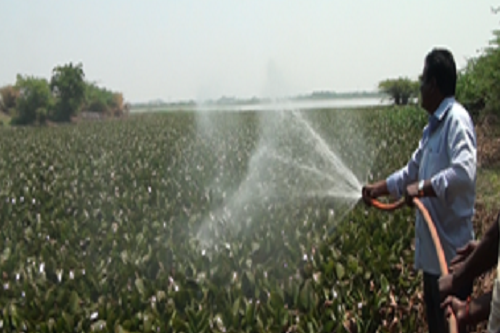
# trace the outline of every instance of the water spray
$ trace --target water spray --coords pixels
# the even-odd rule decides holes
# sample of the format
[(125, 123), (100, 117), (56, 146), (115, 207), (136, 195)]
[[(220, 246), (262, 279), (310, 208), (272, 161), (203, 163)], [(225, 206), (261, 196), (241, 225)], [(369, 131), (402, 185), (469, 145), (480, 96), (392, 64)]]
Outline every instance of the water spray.
[[(335, 110), (324, 118), (315, 121), (306, 117), (314, 112), (306, 114), (298, 110), (289, 109), (273, 112), (255, 112), (258, 119), (258, 140), (249, 160), (246, 174), (239, 185), (224, 200), (222, 207), (216, 208), (211, 217), (207, 217), (202, 223), (197, 238), (206, 243), (211, 243), (209, 229), (218, 227), (217, 220), (221, 220), (226, 210), (232, 211), (230, 223), (224, 225), (236, 232), (246, 222), (241, 213), (246, 205), (260, 205), (264, 202), (280, 204), (292, 201), (321, 200), (325, 199), (339, 206), (335, 208), (335, 220), (344, 216), (353, 209), (361, 197), (362, 184), (355, 173), (338, 152), (328, 144), (326, 140), (314, 125), (324, 125), (324, 120), (336, 123), (336, 118), (349, 119), (351, 113), (344, 113), (340, 110)], [(200, 133), (209, 133), (208, 127), (224, 126), (218, 121), (213, 121), (208, 113), (200, 112), (199, 119)], [(351, 147), (352, 143), (349, 139), (343, 142), (348, 146), (347, 151), (356, 151), (367, 148), (361, 144)], [(342, 137), (344, 127), (331, 132)], [(213, 154), (224, 154), (219, 147), (214, 147)], [(335, 230), (335, 224), (327, 231), (330, 235)], [(207, 134), (204, 139), (211, 139)], [(362, 163), (363, 169), (368, 166)]]

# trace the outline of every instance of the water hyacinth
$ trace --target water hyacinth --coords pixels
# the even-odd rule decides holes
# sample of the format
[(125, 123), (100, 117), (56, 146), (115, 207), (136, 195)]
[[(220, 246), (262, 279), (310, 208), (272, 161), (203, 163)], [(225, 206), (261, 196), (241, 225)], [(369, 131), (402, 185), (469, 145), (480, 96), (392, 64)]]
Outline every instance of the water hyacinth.
[[(419, 281), (410, 275), (412, 228), (398, 228), (411, 225), (412, 213), (404, 210), (390, 215), (368, 209), (342, 194), (351, 194), (349, 172), (379, 178), (405, 163), (412, 149), (413, 140), (426, 120), (418, 110), (409, 109), (405, 114), (373, 110), (339, 113), (332, 111), (312, 111), (302, 118), (291, 113), (269, 112), (216, 113), (208, 115), (186, 113), (143, 115), (131, 120), (86, 123), (37, 131), (0, 131), (0, 180), (0, 199), (1, 229), (0, 270), (5, 273), (0, 296), (0, 309), (15, 303), (19, 323), (27, 323), (26, 331), (43, 331), (56, 326), (58, 331), (186, 331), (200, 332), (210, 330), (233, 332), (256, 330), (269, 332), (282, 331), (342, 331), (340, 318), (353, 311), (360, 314), (360, 331), (375, 332), (382, 327), (383, 320), (391, 321), (391, 292), (398, 303), (407, 304), (416, 299)], [(409, 331), (415, 331), (416, 313), (401, 307), (399, 323)], [(383, 150), (374, 139), (363, 138), (381, 132), (387, 145)], [(344, 169), (335, 167), (331, 152), (337, 156)], [(34, 303), (29, 311), (21, 305)]]

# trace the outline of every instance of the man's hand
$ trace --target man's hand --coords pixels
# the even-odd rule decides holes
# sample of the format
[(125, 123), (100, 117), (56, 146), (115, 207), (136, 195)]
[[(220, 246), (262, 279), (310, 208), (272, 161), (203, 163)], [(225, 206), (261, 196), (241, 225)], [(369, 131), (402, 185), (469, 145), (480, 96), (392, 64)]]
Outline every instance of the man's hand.
[(387, 187), (386, 181), (384, 180), (383, 180), (376, 183), (363, 186), (362, 191), (362, 198), (366, 205), (370, 206), (372, 205), (371, 201), (381, 196), (388, 195), (389, 193)]
[(415, 182), (407, 186), (407, 187), (404, 194), (406, 203), (408, 206), (412, 207), (414, 206), (413, 201), (414, 198), (425, 197), (435, 197), (436, 195), (432, 184), (430, 180), (425, 180), (424, 182), (422, 191), (419, 194), (418, 186), (419, 182)]
[(445, 310), (445, 317), (448, 318), (452, 313), (455, 315), (458, 327), (463, 327), (468, 324), (467, 319), (466, 306), (466, 302), (459, 299), (453, 296), (448, 296), (445, 300), (440, 306)]
[(408, 185), (404, 194), (405, 197), (405, 201), (408, 206), (412, 207), (414, 206), (413, 199), (413, 198), (418, 197), (419, 197), (418, 182)]
[(439, 278), (438, 283), (439, 293), (441, 301), (445, 299), (449, 296), (453, 294), (456, 290), (455, 291), (454, 279), (454, 275), (452, 274), (448, 274)]
[(362, 187), (362, 196), (363, 200), (367, 206), (371, 206), (371, 199), (374, 199), (378, 197), (376, 186), (371, 184), (369, 184)]
[(464, 247), (457, 249), (457, 255), (453, 259), (450, 264), (449, 272), (451, 273), (457, 270), (469, 256), (477, 247), (479, 242), (475, 240), (473, 240), (466, 244)]

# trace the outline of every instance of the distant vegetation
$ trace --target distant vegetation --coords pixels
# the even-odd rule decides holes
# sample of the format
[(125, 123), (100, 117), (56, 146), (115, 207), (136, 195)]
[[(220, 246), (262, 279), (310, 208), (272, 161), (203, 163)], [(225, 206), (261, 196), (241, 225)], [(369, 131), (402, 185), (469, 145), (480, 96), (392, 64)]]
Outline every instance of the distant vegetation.
[(311, 100), (334, 99), (347, 99), (368, 98), (381, 98), (385, 97), (385, 93), (377, 92), (359, 91), (361, 92), (346, 92), (342, 93), (327, 91), (316, 91), (309, 95), (298, 96), (291, 99), (296, 100)]
[(380, 82), (378, 87), (380, 91), (385, 94), (389, 95), (396, 105), (407, 105), (413, 100), (419, 97), (419, 82), (406, 77), (401, 77), (393, 79), (387, 79)]
[[(340, 93), (332, 91), (316, 91), (310, 94), (287, 97), (282, 98), (293, 101), (328, 100), (333, 99), (346, 99), (369, 98), (381, 98), (388, 97), (386, 93), (377, 91), (373, 92), (362, 91), (360, 92), (348, 92)], [(254, 97), (246, 99), (222, 96), (221, 98), (214, 100), (212, 99), (202, 102), (207, 105), (219, 105), (223, 106), (232, 105), (243, 105), (262, 104), (271, 102), (272, 98), (260, 98)], [(144, 103), (135, 103), (131, 105), (131, 108), (165, 107), (188, 107), (196, 105), (196, 101), (192, 100), (171, 102), (168, 103), (161, 100), (157, 100)]]
[[(187, 108), (197, 105), (193, 100), (170, 102), (159, 100), (144, 103), (126, 104), (122, 93), (111, 91), (86, 80), (81, 63), (75, 66), (71, 63), (53, 68), (51, 81), (39, 77), (18, 75), (15, 84), (0, 87), (0, 124), (7, 122), (16, 125), (43, 124), (47, 122), (69, 122), (75, 117), (82, 116), (87, 117), (92, 115), (117, 117), (128, 114), (131, 108), (135, 109), (164, 107)], [(496, 114), (500, 112), (500, 31), (495, 30), (490, 44), (478, 55), (469, 59), (465, 67), (459, 70), (456, 96), (459, 101), (466, 106), (473, 116)], [(395, 105), (415, 104), (420, 98), (418, 79), (401, 76), (380, 81), (376, 91), (348, 92), (340, 93), (332, 91), (317, 91), (304, 95), (292, 96), (285, 99), (295, 101), (303, 101), (337, 99), (380, 98), (390, 98)], [(232, 105), (269, 103), (272, 99), (255, 97), (244, 99), (224, 96), (218, 99), (204, 101), (204, 104), (225, 106)]]
[(128, 113), (129, 106), (124, 103), (123, 95), (98, 86), (93, 83), (85, 81), (85, 75), (81, 64), (74, 65), (70, 63), (62, 66), (56, 66), (53, 70), (51, 80), (32, 76), (25, 76), (18, 74), (15, 84), (5, 86), (0, 88), (0, 113), (9, 118), (12, 125), (23, 125), (44, 124), (48, 121), (61, 123), (69, 122), (75, 117), (87, 113), (96, 113), (102, 116), (121, 116)]

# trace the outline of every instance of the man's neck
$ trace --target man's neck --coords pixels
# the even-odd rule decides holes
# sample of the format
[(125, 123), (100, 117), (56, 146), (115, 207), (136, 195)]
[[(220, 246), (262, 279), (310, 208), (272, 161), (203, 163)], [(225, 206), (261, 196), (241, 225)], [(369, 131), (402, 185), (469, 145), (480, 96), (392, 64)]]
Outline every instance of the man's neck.
[(430, 116), (434, 115), (437, 110), (438, 110), (442, 103), (447, 97), (445, 96), (439, 96), (436, 100), (431, 109), (433, 111), (428, 111), (428, 112)]

